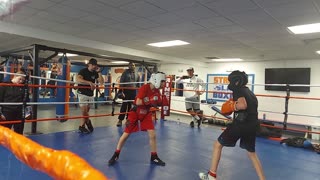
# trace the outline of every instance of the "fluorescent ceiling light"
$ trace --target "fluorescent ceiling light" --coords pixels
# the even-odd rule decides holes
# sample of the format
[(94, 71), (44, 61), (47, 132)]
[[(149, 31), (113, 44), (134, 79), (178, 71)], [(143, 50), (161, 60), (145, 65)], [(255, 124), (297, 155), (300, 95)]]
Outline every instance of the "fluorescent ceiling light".
[(311, 24), (301, 25), (288, 27), (288, 28), (292, 33), (297, 34), (302, 34), (313, 33), (320, 32), (320, 23), (314, 23), (316, 24)]
[(320, 54), (320, 50), (315, 52), (318, 54)]
[(170, 41), (160, 42), (147, 44), (150, 46), (160, 47), (164, 47), (177, 46), (191, 44), (189, 43), (184, 41), (178, 40), (172, 40), (174, 41)]
[[(68, 57), (70, 57), (79, 56), (76, 54), (66, 53), (67, 58)], [(63, 56), (63, 53), (59, 53), (58, 56)]]
[(242, 59), (238, 58), (228, 58), (226, 59), (211, 59), (212, 61), (219, 62), (231, 62), (240, 61), (244, 61)]
[(113, 61), (110, 63), (121, 64), (126, 64), (130, 62), (125, 61)]

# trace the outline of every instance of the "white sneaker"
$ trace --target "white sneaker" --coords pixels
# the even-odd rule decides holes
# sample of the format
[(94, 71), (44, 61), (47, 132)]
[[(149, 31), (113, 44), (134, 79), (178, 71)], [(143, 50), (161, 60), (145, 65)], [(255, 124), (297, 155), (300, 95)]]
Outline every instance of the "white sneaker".
[(216, 178), (211, 176), (207, 173), (200, 172), (199, 175), (200, 180), (216, 180)]

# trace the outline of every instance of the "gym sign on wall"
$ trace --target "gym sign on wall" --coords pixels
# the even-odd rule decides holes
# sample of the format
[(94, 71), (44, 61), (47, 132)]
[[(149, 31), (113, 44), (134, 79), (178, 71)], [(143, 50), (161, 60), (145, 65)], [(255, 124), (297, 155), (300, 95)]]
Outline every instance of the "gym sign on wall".
[[(208, 74), (207, 76), (207, 80), (208, 84), (207, 89), (206, 99), (212, 99), (218, 101), (225, 101), (231, 98), (232, 98), (232, 91), (228, 90), (227, 86), (228, 86), (229, 83), (228, 78), (228, 74)], [(253, 74), (248, 74), (248, 83), (247, 87), (253, 92), (254, 92), (254, 88), (253, 84), (254, 84), (255, 75)]]

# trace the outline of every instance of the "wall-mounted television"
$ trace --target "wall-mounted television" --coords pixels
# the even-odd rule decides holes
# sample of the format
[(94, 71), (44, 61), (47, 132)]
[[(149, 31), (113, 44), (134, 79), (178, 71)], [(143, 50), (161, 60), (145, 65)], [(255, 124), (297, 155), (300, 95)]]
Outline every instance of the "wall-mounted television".
[[(266, 68), (265, 71), (265, 84), (295, 84), (310, 85), (310, 78), (311, 68)], [(291, 86), (289, 87), (290, 91), (301, 92), (310, 92), (310, 87), (300, 86)], [(280, 91), (286, 91), (287, 87), (283, 86), (269, 86), (265, 85), (265, 90)]]

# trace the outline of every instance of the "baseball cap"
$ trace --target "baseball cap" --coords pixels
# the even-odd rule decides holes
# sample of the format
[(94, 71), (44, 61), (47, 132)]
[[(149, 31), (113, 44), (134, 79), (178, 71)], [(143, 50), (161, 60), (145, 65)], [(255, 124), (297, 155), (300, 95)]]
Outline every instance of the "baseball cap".
[(187, 71), (192, 70), (194, 70), (193, 67), (189, 67), (188, 69), (187, 67)]
[(97, 60), (93, 58), (91, 58), (88, 63), (88, 64), (97, 65), (98, 65), (97, 62)]

